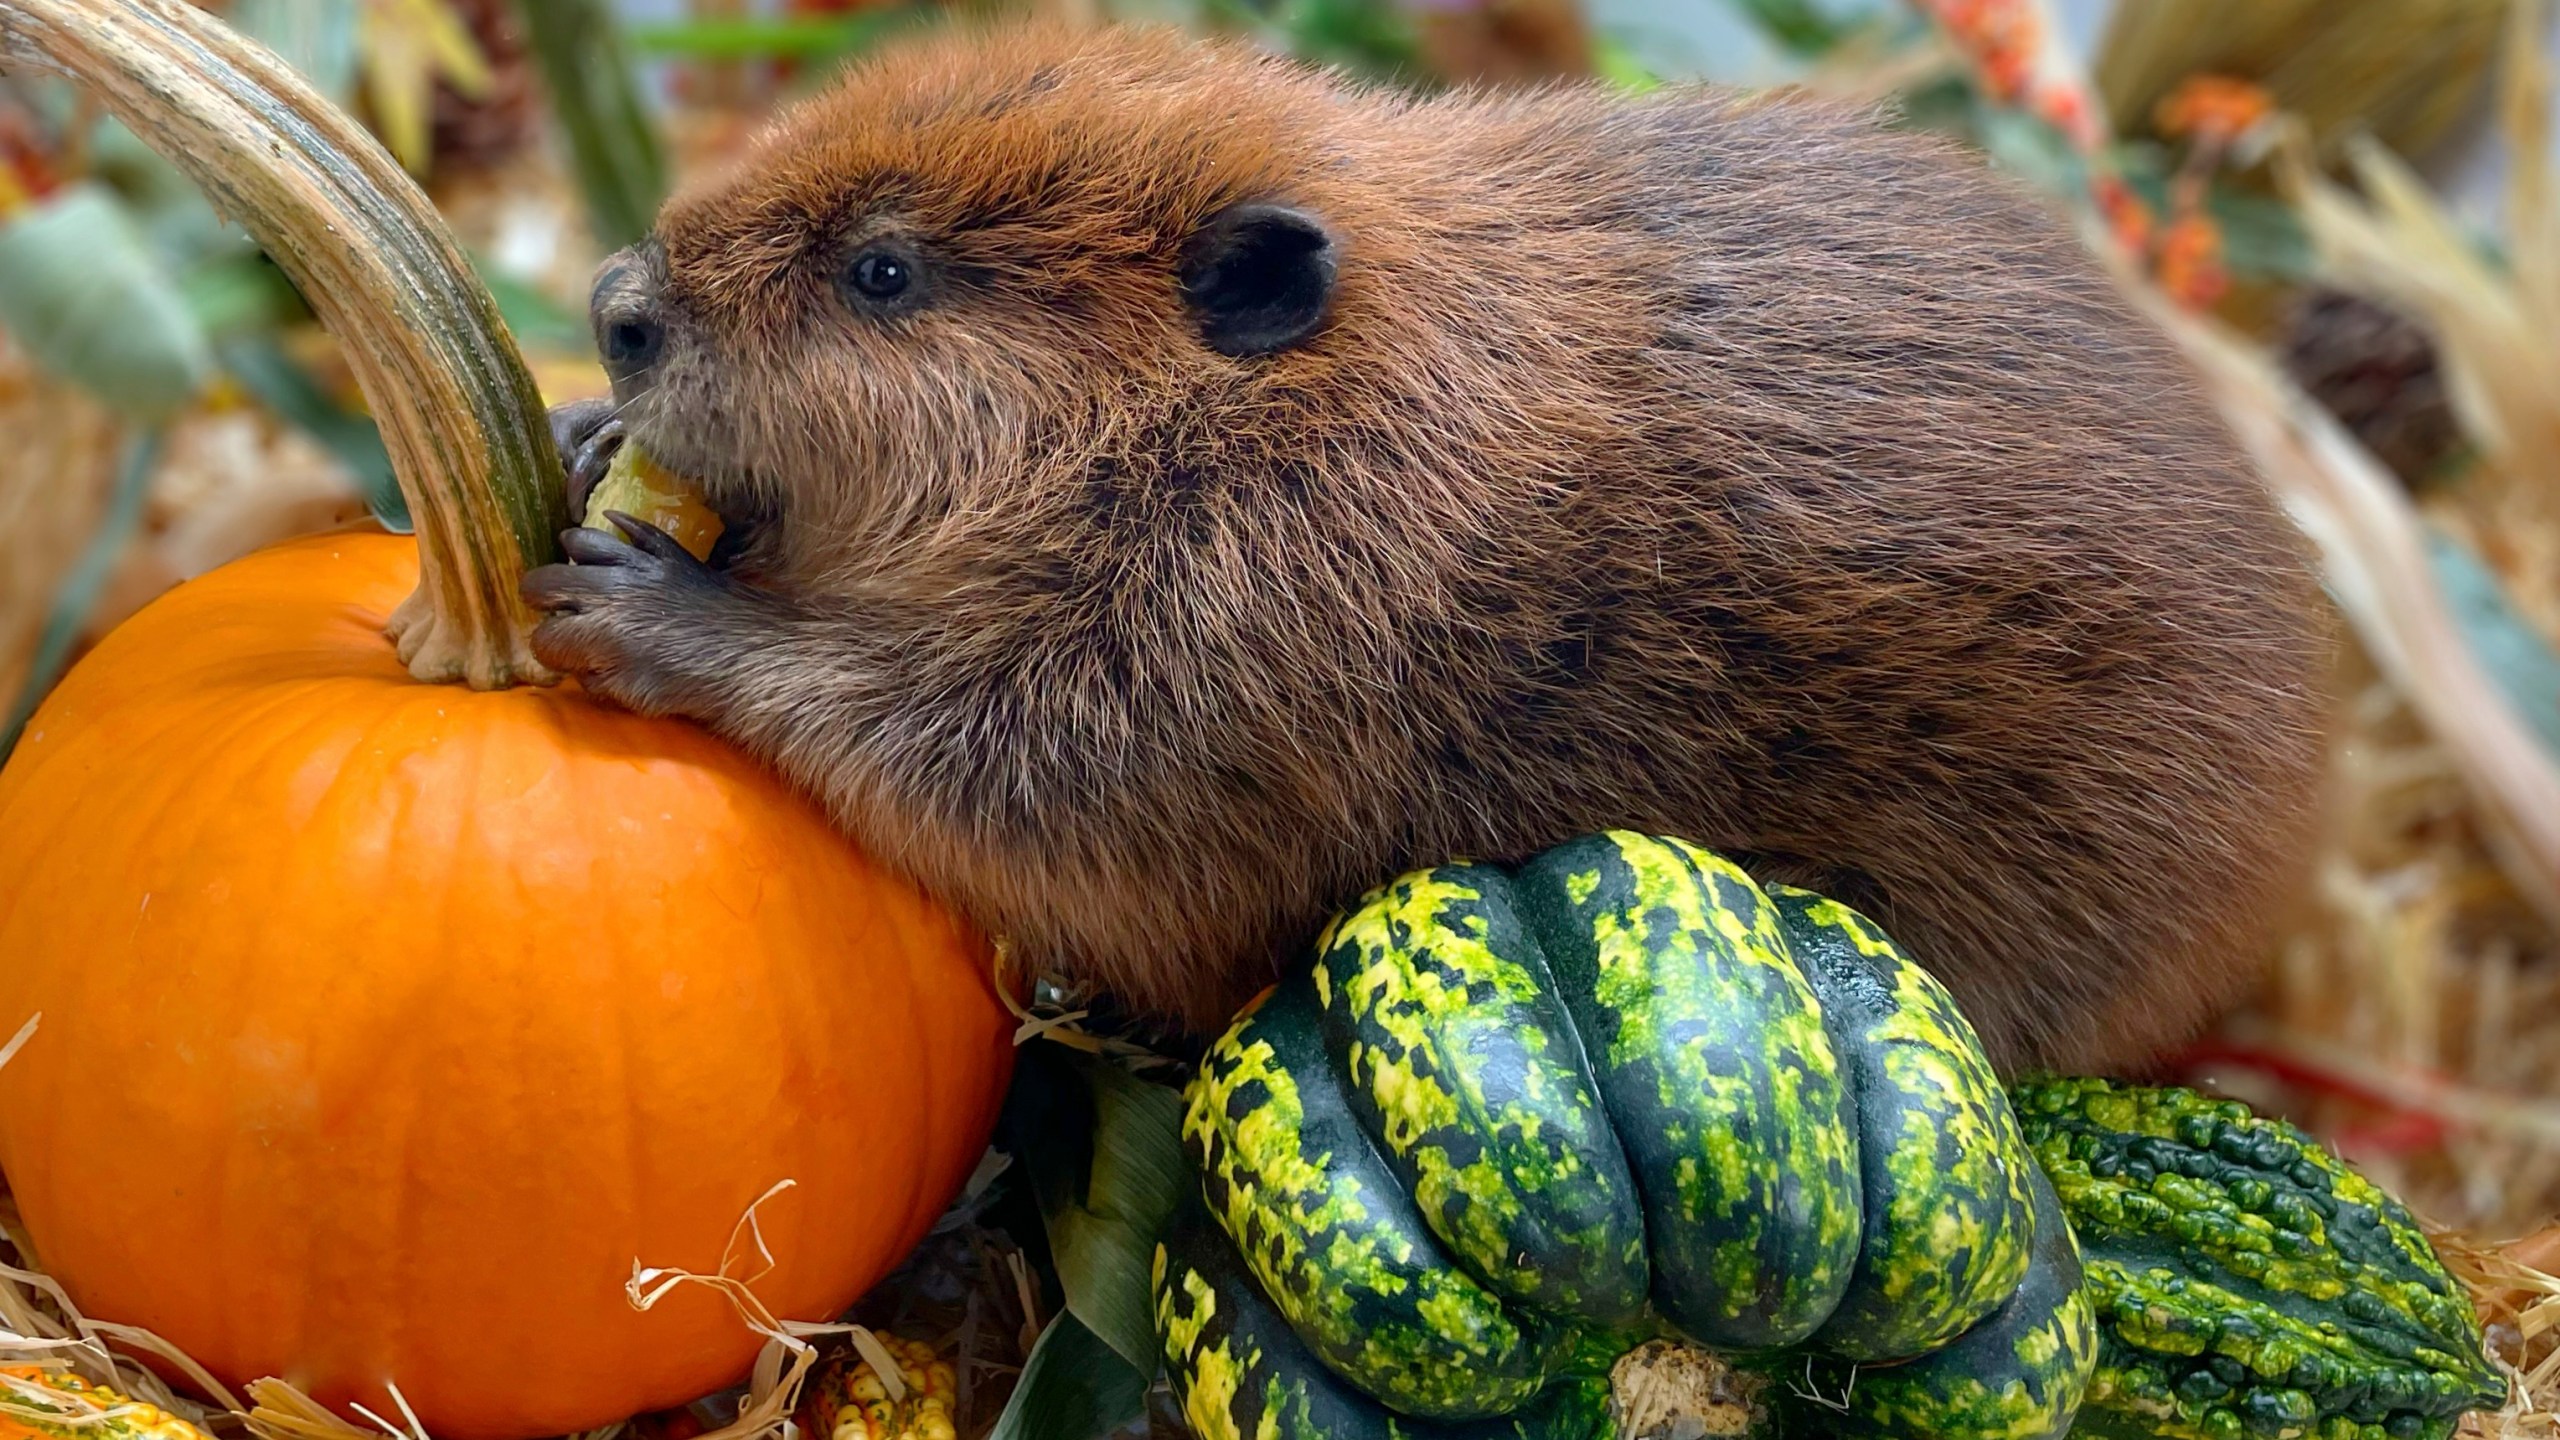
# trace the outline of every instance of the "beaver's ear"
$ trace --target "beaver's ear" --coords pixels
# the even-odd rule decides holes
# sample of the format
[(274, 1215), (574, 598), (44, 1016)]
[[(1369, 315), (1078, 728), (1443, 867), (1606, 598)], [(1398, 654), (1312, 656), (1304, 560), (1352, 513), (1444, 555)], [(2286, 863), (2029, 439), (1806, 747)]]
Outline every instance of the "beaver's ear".
[(1336, 283), (1336, 245), (1327, 228), (1311, 214), (1281, 205), (1255, 202), (1233, 205), (1218, 213), (1195, 235), (1184, 253), (1179, 276), (1182, 292), (1208, 346), (1222, 354), (1240, 357), (1273, 353), (1300, 343), (1322, 327)]

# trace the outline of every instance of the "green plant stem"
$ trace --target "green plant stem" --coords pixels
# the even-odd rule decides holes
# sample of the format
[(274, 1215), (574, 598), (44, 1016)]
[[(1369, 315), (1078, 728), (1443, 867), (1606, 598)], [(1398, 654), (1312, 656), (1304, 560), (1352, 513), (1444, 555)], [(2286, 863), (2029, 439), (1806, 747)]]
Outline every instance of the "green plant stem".
[(595, 239), (608, 248), (620, 248), (646, 235), (666, 189), (666, 168), (656, 128), (641, 96), (617, 19), (603, 0), (518, 0), (533, 56), (550, 94), (553, 112), (565, 133)]
[(379, 426), (417, 530), (422, 583), (388, 625), (411, 672), (423, 680), (463, 680), (479, 689), (555, 679), (529, 649), (533, 617), (516, 592), (523, 570), (549, 560), (568, 519), (542, 400), (487, 291), (423, 193), (376, 140), (268, 52), (181, 0), (0, 0), (0, 55), (65, 73), (204, 190), (219, 210), (239, 221), (295, 283), (342, 345)]

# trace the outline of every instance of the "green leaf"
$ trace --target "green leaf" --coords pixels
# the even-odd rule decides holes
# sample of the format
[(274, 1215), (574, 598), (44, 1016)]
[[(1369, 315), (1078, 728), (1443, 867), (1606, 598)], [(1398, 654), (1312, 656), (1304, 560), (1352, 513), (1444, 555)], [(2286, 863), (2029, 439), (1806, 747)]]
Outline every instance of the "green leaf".
[(1435, 83), (1421, 62), (1419, 35), (1402, 8), (1369, 0), (1197, 0), (1197, 13), (1190, 21), (1195, 28), (1244, 34), (1264, 46), (1316, 64), (1333, 67), (1365, 79), (1415, 89), (1431, 88)]
[[(2315, 252), (2296, 212), (2281, 200), (2252, 188), (2245, 177), (2226, 173), (2210, 178), (2205, 208), (2222, 237), (2224, 266), (2237, 278), (2297, 282), (2309, 280), (2317, 268)], [(2170, 172), (2176, 161), (2168, 150), (2153, 140), (2119, 143), (2111, 153), (2119, 175), (2156, 215), (2169, 213)]]
[(1275, 12), (1294, 54), (1303, 59), (1341, 67), (1378, 80), (1410, 84), (1423, 79), (1419, 37), (1398, 7), (1367, 0), (1288, 0)]
[(1981, 147), (1976, 120), (1977, 98), (1971, 85), (1962, 76), (1949, 74), (1926, 79), (1902, 91), (1895, 106), (1894, 123), (1905, 128), (1940, 135), (1969, 146)]
[(704, 60), (784, 59), (808, 63), (833, 61), (864, 50), (898, 28), (929, 17), (920, 7), (908, 6), (871, 11), (848, 19), (762, 19), (702, 20), (632, 27), (632, 45), (641, 52)]
[(377, 519), (395, 532), (408, 533), (411, 521), (393, 467), (374, 420), (364, 414), (340, 406), (268, 333), (252, 332), (221, 340), (219, 350), (225, 369), (254, 398), (284, 420), (307, 433), (348, 467)]
[(2247, 192), (2217, 179), (2207, 195), (2207, 209), (2222, 234), (2224, 266), (2236, 277), (2294, 282), (2308, 280), (2317, 270), (2316, 254), (2296, 211), (2276, 198)]
[(1187, 1185), (1196, 1182), (1184, 1160), (1180, 1142), (1181, 1099), (1169, 1088), (1140, 1081), (1115, 1065), (1088, 1057), (1077, 1057), (1094, 1082), (1097, 1117), (1085, 1204), (1047, 1216), (1051, 1245), (1070, 1310), (1143, 1375), (1153, 1376), (1158, 1348), (1153, 1323), (1151, 1281), (1154, 1249)]
[(1847, 35), (1849, 28), (1823, 11), (1813, 0), (1730, 0), (1731, 4), (1780, 47), (1798, 58), (1815, 58), (1829, 51)]
[(2039, 117), (1977, 98), (1973, 122), (1978, 140), (1995, 162), (2050, 195), (2079, 196), (2086, 188), (2087, 163), (2062, 132)]
[(529, 47), (564, 135), (596, 240), (610, 249), (629, 245), (647, 233), (667, 189), (667, 166), (653, 116), (642, 98), (620, 25), (606, 0), (518, 0)]
[(260, 251), (250, 248), (207, 260), (188, 269), (179, 281), (182, 294), (201, 327), (217, 343), (237, 333), (270, 331), (313, 320), (313, 315), (288, 277)]
[(1022, 1377), (989, 1435), (989, 1440), (1098, 1440), (1142, 1415), (1148, 1380), (1069, 1312), (1060, 1314), (1041, 1335), (1026, 1362)]
[(1641, 95), (1660, 88), (1664, 82), (1626, 43), (1604, 34), (1593, 39), (1593, 63), (1598, 76), (1622, 92), (1632, 95)]
[(356, 0), (233, 0), (227, 17), (235, 29), (261, 42), (280, 56), (327, 98), (343, 107), (352, 96), (359, 60), (359, 10)]
[(2513, 605), (2495, 574), (2470, 549), (2452, 535), (2430, 526), (2425, 535), (2432, 570), (2465, 639), (2484, 670), (2492, 677), (2549, 753), (2560, 757), (2560, 657)]
[(490, 291), (501, 318), (520, 346), (585, 351), (593, 342), (586, 317), (563, 306), (539, 288), (475, 259), (475, 266)]
[(166, 418), (195, 397), (212, 368), (210, 346), (173, 275), (159, 262), (119, 197), (102, 187), (83, 183), (66, 189), (0, 223), (0, 328), (8, 331), (41, 369), (86, 389), (127, 416), (150, 423)]
[(1180, 1200), (1196, 1182), (1183, 1155), (1180, 1138), (1182, 1098), (1169, 1087), (1148, 1083), (1106, 1060), (1045, 1042), (1023, 1050), (1011, 1133), (1032, 1185), (1068, 1309), (1141, 1375), (1152, 1377), (1157, 1367), (1157, 1346), (1152, 1313), (1151, 1276), (1155, 1246)]

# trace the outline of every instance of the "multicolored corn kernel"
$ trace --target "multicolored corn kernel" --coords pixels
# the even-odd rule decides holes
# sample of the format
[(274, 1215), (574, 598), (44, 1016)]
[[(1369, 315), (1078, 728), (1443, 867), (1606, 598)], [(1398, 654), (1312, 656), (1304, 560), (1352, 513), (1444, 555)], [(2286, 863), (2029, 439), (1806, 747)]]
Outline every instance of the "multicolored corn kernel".
[(2483, 1354), (2475, 1312), (2406, 1210), (2293, 1127), (2185, 1089), (2123, 1086), (2089, 1079), (2032, 1079), (2012, 1091), (2025, 1133), (2081, 1239), (2103, 1344), (2083, 1430), (2091, 1434), (2210, 1440), (2293, 1434), (2323, 1440), (2442, 1440), (2466, 1412), (2502, 1405), (2506, 1383)]
[(1864, 916), (1809, 891), (1769, 887), (1794, 957), (1822, 1002), (1824, 1019), (1851, 1080), (1863, 1178), (1863, 1240), (1854, 1275), (1839, 1308), (1814, 1338), (1817, 1345), (1845, 1359), (1880, 1363), (1928, 1353), (1965, 1332), (2001, 1305), (2024, 1279), (2034, 1240), (2030, 1154), (2007, 1097), (1975, 1033), (1945, 989)]
[(829, 1440), (956, 1440), (957, 1373), (926, 1344), (883, 1332), (872, 1332), (897, 1369), (903, 1396), (895, 1396), (871, 1361), (853, 1347), (830, 1351), (820, 1362), (803, 1391), (795, 1418), (804, 1434)]
[(1656, 1307), (1687, 1335), (1711, 1347), (1760, 1351), (1801, 1342), (1833, 1312), (1851, 1280), (1861, 1239), (1860, 1170), (1847, 1086), (1814, 993), (1793, 961), (1774, 906), (1748, 876), (1724, 859), (1682, 841), (1615, 831), (1567, 843), (1522, 868), (1514, 889), (1585, 1046), (1610, 1120), (1643, 1195)]
[(163, 1409), (88, 1380), (75, 1373), (34, 1364), (0, 1365), (0, 1440), (210, 1440), (205, 1431), (190, 1422)]
[(1513, 908), (1510, 878), (1489, 866), (1451, 865), (1409, 875), (1379, 889), (1330, 925), (1318, 941), (1314, 977), (1329, 1061), (1347, 1079), (1346, 1096), (1436, 1237), (1469, 1273), (1504, 1298), (1603, 1325), (1628, 1322), (1643, 1310), (1648, 1280), (1642, 1211), (1634, 1185), (1541, 951)]

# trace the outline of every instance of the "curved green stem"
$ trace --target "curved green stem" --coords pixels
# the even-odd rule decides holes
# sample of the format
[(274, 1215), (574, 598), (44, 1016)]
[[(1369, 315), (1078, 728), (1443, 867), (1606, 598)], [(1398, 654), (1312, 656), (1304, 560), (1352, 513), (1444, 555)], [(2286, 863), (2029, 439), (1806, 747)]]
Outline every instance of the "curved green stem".
[(418, 678), (490, 688), (555, 679), (530, 653), (532, 617), (516, 593), (522, 571), (553, 558), (556, 534), (568, 523), (555, 453), (539, 394), (489, 295), (422, 192), (375, 140), (274, 56), (182, 0), (0, 0), (0, 54), (63, 72), (200, 185), (221, 210), (238, 220), (292, 278), (343, 346), (381, 430), (418, 533), (421, 586), (390, 620), (401, 658)]

